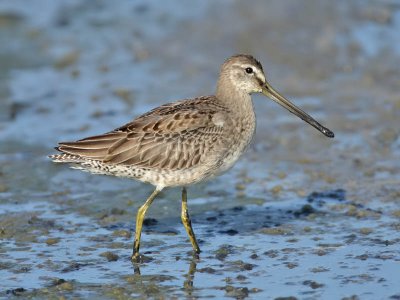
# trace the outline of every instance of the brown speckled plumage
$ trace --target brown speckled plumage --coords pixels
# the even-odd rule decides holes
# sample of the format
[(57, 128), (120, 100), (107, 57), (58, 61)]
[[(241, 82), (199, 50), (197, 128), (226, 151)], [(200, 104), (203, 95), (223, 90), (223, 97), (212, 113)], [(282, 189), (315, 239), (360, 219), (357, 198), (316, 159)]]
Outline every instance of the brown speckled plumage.
[(141, 116), (129, 123), (111, 132), (101, 135), (87, 138), (74, 142), (59, 143), (58, 151), (78, 156), (85, 159), (97, 160), (107, 164), (115, 164), (138, 168), (162, 169), (167, 170), (176, 170), (196, 167), (208, 152), (212, 150), (214, 141), (223, 135), (223, 127), (215, 125), (213, 118), (216, 114), (221, 113), (225, 114), (229, 112), (228, 108), (217, 104), (215, 97), (210, 96), (163, 105)]
[[(138, 257), (141, 228), (145, 213), (159, 191), (165, 187), (178, 186), (185, 186), (217, 175), (229, 169), (237, 160), (249, 144), (254, 134), (256, 122), (251, 95), (257, 92), (265, 94), (328, 136), (333, 138), (333, 133), (321, 125), (304, 112), (293, 105), (275, 91), (267, 82), (261, 64), (250, 55), (236, 55), (227, 59), (221, 68), (215, 96), (205, 96), (166, 104), (156, 108), (121, 127), (104, 134), (90, 137), (73, 142), (61, 142), (56, 149), (62, 153), (50, 156), (54, 162), (70, 163), (72, 167), (98, 174), (102, 174), (133, 178), (153, 184), (157, 188), (146, 202), (138, 211), (133, 258)], [(182, 219), (195, 251), (200, 252), (191, 225), (186, 204), (186, 188), (182, 190)]]
[[(51, 156), (53, 160), (60, 162), (73, 162), (75, 168), (81, 168), (96, 173), (135, 178), (159, 186), (177, 186), (186, 185), (200, 180), (215, 173), (215, 168), (223, 164), (223, 160), (226, 154), (231, 151), (235, 141), (231, 139), (232, 133), (246, 131), (232, 119), (229, 108), (218, 100), (215, 96), (206, 96), (163, 105), (137, 118), (131, 122), (110, 132), (101, 135), (90, 137), (74, 142), (61, 142), (57, 149), (66, 155), (60, 154)], [(175, 176), (176, 170), (187, 176)], [(206, 165), (210, 169), (204, 169)]]

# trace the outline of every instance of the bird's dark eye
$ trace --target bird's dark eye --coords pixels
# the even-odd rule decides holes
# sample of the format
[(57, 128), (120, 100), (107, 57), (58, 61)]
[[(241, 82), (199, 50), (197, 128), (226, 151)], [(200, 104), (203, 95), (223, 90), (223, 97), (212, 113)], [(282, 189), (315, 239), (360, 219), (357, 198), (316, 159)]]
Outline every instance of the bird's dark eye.
[(246, 73), (251, 74), (253, 73), (253, 69), (250, 67), (249, 67), (245, 69)]

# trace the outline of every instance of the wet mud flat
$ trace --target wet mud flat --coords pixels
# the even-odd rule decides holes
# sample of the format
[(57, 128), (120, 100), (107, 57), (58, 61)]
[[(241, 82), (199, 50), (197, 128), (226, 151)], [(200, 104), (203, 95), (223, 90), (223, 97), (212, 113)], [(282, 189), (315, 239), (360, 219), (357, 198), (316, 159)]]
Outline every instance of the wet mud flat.
[[(392, 63), (399, 60), (400, 50), (393, 41), (400, 38), (400, 8), (396, 1), (375, 2), (371, 1), (299, 1), (293, 2), (271, 1), (267, 8), (262, 0), (249, 5), (237, 1), (230, 4), (206, 0), (190, 11), (177, 0), (164, 6), (154, 2), (121, 1), (118, 6), (105, 1), (91, 2), (77, 1), (34, 1), (30, 4), (14, 1), (0, 3), (0, 139), (0, 297), (6, 299), (14, 297), (37, 299), (50, 298), (143, 299), (197, 298), (274, 299), (399, 299), (398, 274), (400, 259), (400, 127), (399, 68)], [(215, 180), (189, 188), (189, 206), (194, 227), (202, 252), (199, 258), (193, 257), (190, 244), (180, 220), (180, 190), (166, 189), (149, 210), (142, 239), (143, 263), (133, 265), (130, 260), (136, 211), (151, 192), (151, 187), (129, 180), (90, 175), (49, 163), (47, 156), (57, 141), (76, 139), (116, 128), (133, 117), (161, 103), (211, 92), (222, 60), (234, 52), (250, 52), (261, 60), (271, 83), (285, 95), (335, 132), (335, 140), (328, 140), (275, 105), (258, 96), (254, 97), (258, 121), (257, 135), (249, 151), (231, 171)]]
[[(372, 296), (379, 288), (396, 296), (396, 274), (399, 260), (398, 211), (393, 211), (391, 206), (371, 205), (366, 207), (348, 200), (343, 190), (314, 193), (300, 200), (296, 197), (288, 200), (261, 204), (260, 199), (242, 200), (255, 203), (205, 211), (203, 207), (209, 198), (197, 198), (191, 206), (194, 212), (193, 219), (203, 253), (199, 258), (193, 257), (184, 231), (179, 223), (179, 217), (171, 212), (156, 212), (156, 218), (146, 218), (143, 240), (143, 263), (132, 264), (129, 256), (132, 244), (132, 222), (126, 221), (128, 212), (118, 207), (103, 210), (97, 218), (88, 217), (90, 209), (81, 207), (78, 215), (68, 204), (43, 202), (8, 204), (0, 208), (8, 214), (2, 217), (2, 282), (7, 288), (2, 295), (22, 295), (35, 298), (72, 295), (84, 297), (89, 295), (106, 298), (153, 297), (225, 297), (242, 298), (268, 295), (295, 296), (302, 298), (341, 297), (344, 293), (352, 297), (356, 285), (359, 298)], [(224, 196), (212, 196), (216, 205)], [(161, 205), (166, 204), (163, 198)]]

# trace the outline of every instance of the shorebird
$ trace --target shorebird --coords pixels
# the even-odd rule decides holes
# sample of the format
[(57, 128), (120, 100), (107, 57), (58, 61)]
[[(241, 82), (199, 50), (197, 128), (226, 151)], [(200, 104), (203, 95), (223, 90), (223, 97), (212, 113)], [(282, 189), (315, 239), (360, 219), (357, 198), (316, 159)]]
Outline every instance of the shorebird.
[(162, 105), (138, 117), (132, 121), (110, 132), (72, 142), (61, 142), (56, 149), (62, 153), (49, 156), (54, 162), (69, 163), (71, 167), (93, 173), (132, 178), (155, 186), (155, 190), (138, 210), (136, 221), (135, 235), (133, 247), (132, 260), (140, 259), (139, 251), (142, 226), (146, 212), (158, 194), (166, 187), (182, 187), (182, 199), (181, 220), (186, 230), (195, 253), (201, 253), (193, 231), (187, 205), (187, 186), (216, 176), (230, 169), (243, 153), (251, 141), (255, 131), (256, 119), (251, 94), (261, 93), (270, 98), (323, 133), (327, 137), (334, 138), (334, 133), (323, 126), (272, 88), (268, 82), (260, 62), (250, 55), (239, 54), (228, 58), (221, 67), (215, 95), (192, 98)]

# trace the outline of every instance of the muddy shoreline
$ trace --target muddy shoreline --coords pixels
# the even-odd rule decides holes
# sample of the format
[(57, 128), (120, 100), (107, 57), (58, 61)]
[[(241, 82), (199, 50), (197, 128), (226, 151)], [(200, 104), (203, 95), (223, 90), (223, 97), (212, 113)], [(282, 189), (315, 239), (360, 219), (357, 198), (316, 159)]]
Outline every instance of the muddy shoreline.
[[(267, 6), (263, 1), (242, 2), (202, 1), (190, 9), (180, 1), (170, 1), (168, 5), (153, 1), (122, 1), (117, 5), (104, 1), (89, 2), (78, 0), (53, 2), (37, 0), (29, 4), (22, 1), (7, 1), (0, 4), (0, 276), (0, 298), (8, 299), (17, 296), (30, 299), (56, 298), (137, 299), (226, 299), (396, 299), (400, 297), (398, 282), (400, 214), (400, 101), (398, 85), (400, 70), (395, 62), (399, 61), (400, 4), (395, 1), (270, 1)], [(273, 103), (260, 96), (254, 96), (257, 118), (257, 134), (250, 149), (232, 170), (215, 180), (189, 188), (189, 205), (194, 228), (203, 251), (199, 259), (192, 256), (191, 247), (180, 221), (180, 189), (166, 189), (148, 212), (141, 246), (147, 260), (138, 265), (130, 262), (135, 213), (151, 191), (151, 186), (128, 180), (87, 174), (51, 163), (47, 158), (58, 141), (76, 139), (105, 132), (162, 103), (213, 92), (220, 64), (228, 56), (241, 52), (253, 53), (263, 64), (269, 81), (279, 91), (335, 132), (335, 140), (326, 138)]]

